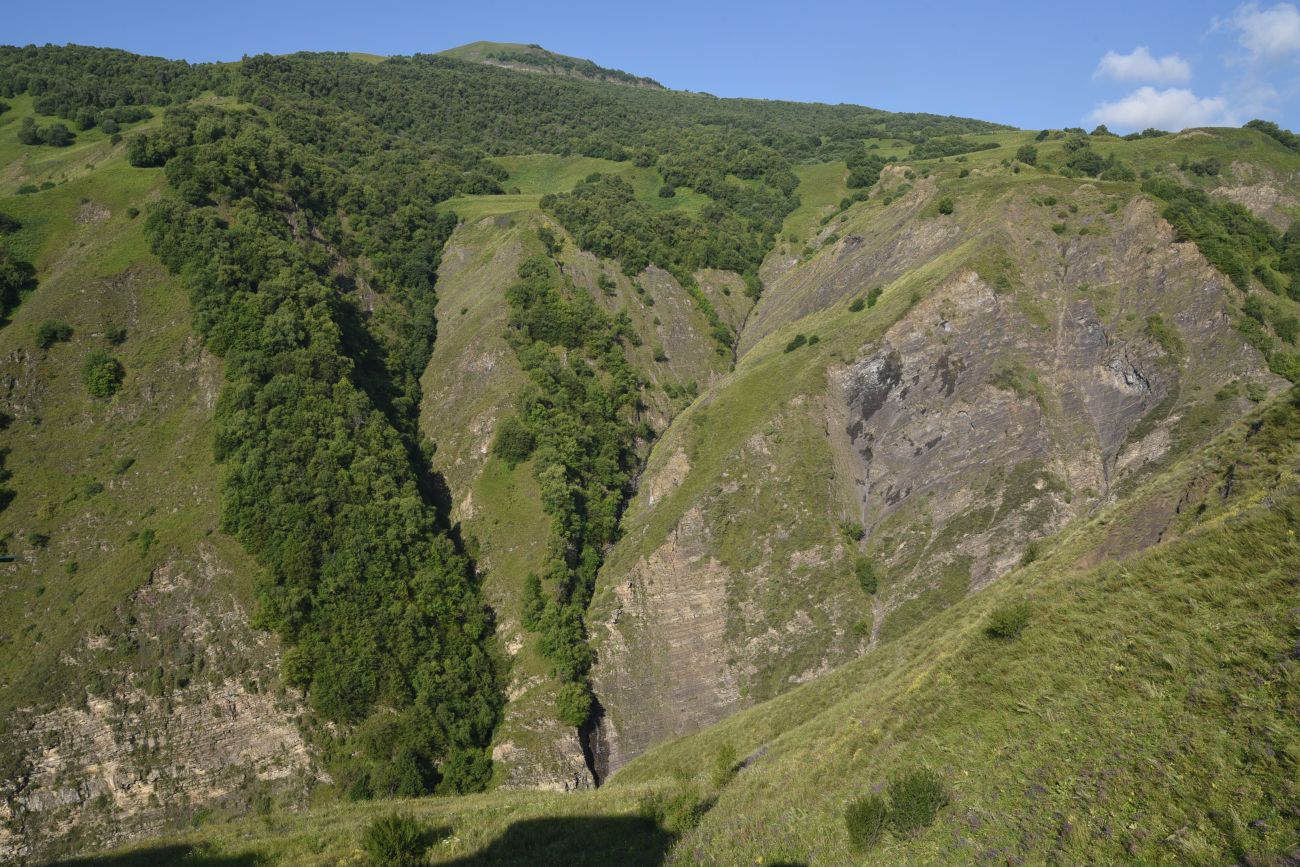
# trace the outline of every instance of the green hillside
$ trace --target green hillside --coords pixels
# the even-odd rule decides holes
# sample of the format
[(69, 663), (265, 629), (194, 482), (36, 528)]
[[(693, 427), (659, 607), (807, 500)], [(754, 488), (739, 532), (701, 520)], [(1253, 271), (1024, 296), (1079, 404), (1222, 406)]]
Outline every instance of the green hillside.
[(479, 42), (437, 55), (292, 54), (199, 65), (78, 46), (0, 50), (0, 543), (0, 766), (0, 859), (23, 863), (372, 864), (386, 817), (420, 864), (1287, 863), (1297, 852), (1296, 519), (1300, 513), (1300, 165), (1289, 133), (1266, 123), (1118, 137), (1101, 130), (1016, 130), (972, 119), (691, 94), (533, 46)]

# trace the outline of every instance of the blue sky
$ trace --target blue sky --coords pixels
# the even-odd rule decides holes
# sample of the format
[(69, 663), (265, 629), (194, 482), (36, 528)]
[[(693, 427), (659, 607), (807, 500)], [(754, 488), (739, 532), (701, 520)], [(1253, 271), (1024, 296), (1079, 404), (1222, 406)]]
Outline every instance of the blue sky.
[(997, 4), (936, 0), (832, 2), (603, 2), (398, 2), (394, 1), (297, 3), (239, 0), (214, 3), (62, 1), (15, 4), (5, 12), (0, 42), (15, 44), (77, 42), (200, 61), (297, 50), (352, 50), (386, 54), (432, 52), (479, 39), (527, 42), (656, 78), (670, 87), (734, 96), (856, 103), (892, 110), (962, 114), (1031, 128), (1107, 124), (1114, 130), (1240, 123), (1260, 115), (1297, 130), (1300, 120), (1300, 0), (1253, 3), (1147, 0), (1052, 3), (1011, 0)]

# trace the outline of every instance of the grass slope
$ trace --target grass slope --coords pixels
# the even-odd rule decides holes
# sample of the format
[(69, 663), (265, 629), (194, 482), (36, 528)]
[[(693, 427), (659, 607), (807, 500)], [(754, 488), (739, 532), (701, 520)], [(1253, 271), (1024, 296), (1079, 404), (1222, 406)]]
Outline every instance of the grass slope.
[[(144, 206), (161, 184), (161, 172), (132, 169), (103, 142), (83, 145), (94, 153), (39, 151), (31, 155), (53, 176), (71, 175), (67, 181), (40, 193), (0, 199), (0, 209), (24, 222), (14, 246), (34, 257), (39, 284), (0, 334), (5, 373), (23, 385), (8, 396), (16, 420), (0, 437), (9, 450), (17, 497), (0, 518), (0, 533), (7, 533), (21, 562), (7, 567), (0, 626), (8, 652), (0, 654), (0, 714), (29, 702), (45, 703), (74, 688), (85, 673), (56, 661), (97, 625), (113, 626), (115, 606), (170, 554), (199, 546), (216, 528), (217, 470), (211, 459), (210, 404), (221, 376), (213, 360), (203, 358), (189, 337), (188, 307), (182, 291), (148, 253), (140, 219), (130, 219), (127, 208)], [(110, 400), (90, 397), (80, 379), (83, 357), (100, 348), (121, 359), (127, 376), (121, 392)], [(33, 342), (39, 324), (52, 318), (72, 325), (73, 339), (39, 351)], [(211, 536), (226, 556), (246, 566), (240, 548), (219, 535)], [(127, 329), (123, 345), (111, 346), (102, 335), (109, 324)], [(158, 542), (142, 551), (134, 538), (148, 529)], [(13, 141), (10, 127), (0, 130), (0, 159)], [(33, 547), (33, 533), (49, 537), (48, 547)], [(85, 159), (105, 160), (93, 170), (81, 170)]]
[(664, 180), (654, 167), (638, 167), (629, 161), (620, 162), (592, 157), (545, 154), (530, 154), (500, 157), (495, 161), (509, 172), (509, 178), (501, 184), (508, 193), (491, 195), (460, 195), (441, 203), (440, 208), (453, 211), (463, 220), (472, 221), (489, 216), (504, 216), (537, 209), (542, 195), (567, 192), (592, 173), (610, 174), (624, 178), (631, 184), (639, 200), (658, 210), (680, 210), (690, 215), (697, 215), (710, 198), (685, 187), (679, 187), (673, 197), (662, 197), (657, 194)]

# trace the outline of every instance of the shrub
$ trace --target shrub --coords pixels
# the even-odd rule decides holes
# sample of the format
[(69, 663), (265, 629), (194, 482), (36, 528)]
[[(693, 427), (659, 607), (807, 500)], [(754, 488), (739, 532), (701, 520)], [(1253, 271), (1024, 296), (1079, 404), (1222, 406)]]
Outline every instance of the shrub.
[(73, 329), (65, 323), (57, 320), (47, 320), (38, 327), (35, 342), (39, 349), (49, 349), (54, 343), (68, 341), (73, 333)]
[(1160, 314), (1153, 314), (1146, 319), (1146, 332), (1167, 354), (1176, 358), (1181, 357), (1185, 351), (1183, 342), (1176, 328), (1165, 322)]
[(1025, 602), (1018, 602), (1001, 606), (993, 610), (986, 619), (984, 629), (984, 634), (990, 638), (1002, 640), (1011, 640), (1017, 638), (1023, 631), (1027, 625), (1030, 617), (1030, 608)]
[(865, 534), (865, 530), (860, 523), (847, 520), (842, 520), (839, 525), (840, 531), (846, 542), (850, 544), (856, 544), (864, 538)]
[(545, 602), (541, 589), (540, 579), (536, 574), (530, 572), (525, 579), (522, 597), (522, 621), (525, 628), (535, 632), (541, 624), (543, 614), (545, 610)]
[[(492, 759), (481, 749), (459, 749), (452, 752), (441, 767), (442, 779), (436, 786), (435, 793), (441, 795), (467, 794), (484, 791), (490, 781), (492, 772)], [(417, 794), (422, 793), (417, 790), (405, 794)]]
[(1030, 166), (1036, 165), (1038, 154), (1037, 148), (1031, 144), (1024, 144), (1016, 152), (1016, 160)]
[(854, 313), (862, 311), (866, 305), (865, 298), (859, 297), (853, 300), (849, 307), (849, 311)]
[(868, 595), (874, 595), (877, 590), (878, 580), (871, 563), (866, 557), (857, 557), (854, 563), (854, 573), (863, 591)]
[(954, 202), (949, 196), (939, 199), (938, 208), (939, 213), (945, 215), (949, 215), (953, 213), (954, 209)]
[(104, 335), (106, 340), (111, 344), (115, 345), (119, 345), (125, 341), (127, 336), (126, 328), (113, 324), (108, 324), (105, 329)]
[(130, 207), (126, 209), (126, 214), (129, 219), (134, 219), (138, 217), (140, 213), (139, 209), (135, 207)]
[(694, 786), (683, 784), (673, 793), (658, 792), (642, 799), (639, 806), (641, 815), (654, 821), (665, 831), (674, 835), (679, 835), (696, 828), (707, 807)]
[(59, 123), (55, 123), (43, 130), (44, 139), (47, 144), (57, 147), (65, 147), (71, 145), (75, 140), (76, 136), (65, 124)]
[(883, 287), (878, 286), (873, 288), (868, 292), (867, 299), (867, 307), (873, 307), (883, 293)]
[(124, 378), (124, 369), (118, 360), (103, 351), (95, 351), (88, 355), (83, 366), (83, 380), (87, 389), (91, 395), (104, 398), (111, 397), (120, 387)]
[(1273, 326), (1276, 333), (1280, 339), (1292, 344), (1295, 344), (1300, 336), (1300, 321), (1294, 316), (1277, 317), (1273, 321)]
[(900, 837), (909, 837), (931, 825), (940, 810), (949, 803), (949, 797), (940, 777), (932, 770), (923, 767), (911, 771), (891, 781), (888, 788), (890, 804), (889, 822), (894, 832)]
[(789, 341), (784, 349), (784, 353), (789, 353), (798, 349), (807, 343), (806, 335), (798, 334)]
[(845, 812), (845, 822), (851, 847), (862, 852), (876, 846), (882, 837), (889, 820), (889, 810), (884, 798), (877, 794), (870, 794), (858, 798), (849, 803)]
[(1106, 167), (1106, 161), (1101, 155), (1091, 149), (1085, 140), (1080, 146), (1077, 139), (1066, 142), (1066, 149), (1069, 154), (1065, 162), (1068, 168), (1084, 175), (1095, 177), (1101, 173)]
[(711, 781), (714, 787), (721, 788), (731, 781), (738, 769), (738, 760), (736, 748), (728, 741), (720, 747), (715, 755), (714, 766), (711, 776)]
[(575, 682), (566, 682), (561, 685), (557, 693), (556, 701), (557, 717), (562, 723), (577, 728), (586, 723), (591, 714), (592, 700), (591, 693), (584, 684)]
[(414, 818), (399, 812), (373, 820), (363, 833), (362, 847), (372, 863), (378, 867), (413, 867), (422, 863), (425, 846), (424, 829)]
[(516, 416), (509, 416), (501, 422), (493, 447), (493, 453), (503, 460), (512, 468), (530, 457), (535, 447), (534, 436), (521, 419)]
[(537, 234), (548, 254), (553, 257), (559, 253), (563, 247), (563, 238), (557, 236), (551, 228), (547, 226), (542, 226), (537, 229)]
[(1104, 181), (1135, 181), (1137, 176), (1133, 169), (1120, 162), (1116, 162), (1106, 167), (1100, 174), (1100, 179)]
[(1027, 546), (1020, 560), (1020, 565), (1025, 566), (1034, 562), (1040, 557), (1040, 549), (1037, 540), (1033, 540)]

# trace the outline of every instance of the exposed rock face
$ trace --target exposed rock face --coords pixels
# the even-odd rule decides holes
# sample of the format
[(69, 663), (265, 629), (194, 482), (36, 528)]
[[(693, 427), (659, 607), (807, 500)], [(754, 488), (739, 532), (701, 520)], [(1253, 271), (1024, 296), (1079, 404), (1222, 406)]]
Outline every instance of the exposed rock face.
[(1292, 191), (1300, 176), (1300, 172), (1293, 172), (1288, 176), (1275, 174), (1264, 167), (1235, 160), (1229, 170), (1232, 182), (1216, 188), (1213, 195), (1244, 206), (1254, 215), (1268, 221), (1280, 231), (1285, 232), (1291, 224), (1300, 201)]
[[(193, 561), (169, 560), (156, 569), (123, 611), (131, 625), (116, 640), (92, 633), (64, 664), (94, 671), (97, 687), (78, 705), (26, 710), (5, 721), (6, 763), (0, 806), (0, 859), (59, 854), (74, 840), (76, 847), (105, 846), (159, 831), (198, 811), (228, 807), (242, 813), (260, 798), (299, 802), (320, 776), (295, 724), (299, 700), (278, 686), (274, 640), (247, 627), (247, 613), (218, 590), (226, 573), (213, 549), (204, 548)], [(127, 652), (160, 660), (152, 676), (142, 675)]]
[(606, 774), (643, 750), (655, 739), (694, 731), (733, 709), (741, 699), (738, 671), (729, 663), (727, 593), (729, 570), (711, 555), (711, 539), (699, 507), (689, 510), (667, 540), (647, 558), (638, 562), (627, 579), (614, 589), (616, 602), (601, 655), (608, 663), (601, 666), (598, 682), (600, 698), (618, 711), (617, 729), (606, 726), (603, 736), (604, 750), (598, 770)]
[[(1139, 197), (1117, 208), (1089, 183), (1076, 190), (1083, 231), (1057, 236), (1028, 195), (1013, 195), (969, 226), (923, 216), (925, 187), (920, 183), (906, 198), (862, 225), (846, 224), (845, 237), (804, 264), (768, 263), (772, 281), (741, 343), (752, 353), (661, 439), (625, 520), (627, 534), (607, 563), (592, 614), (600, 654), (594, 683), (606, 711), (599, 740), (609, 772), (653, 744), (697, 729), (843, 661), (869, 643), (887, 640), (1021, 563), (1032, 545), (1118, 495), (1131, 478), (1212, 434), (1244, 407), (1239, 398), (1214, 399), (1220, 387), (1234, 380), (1280, 386), (1233, 328), (1228, 284), (1190, 244), (1177, 244), (1151, 202)], [(837, 347), (805, 360), (822, 378), (753, 370), (793, 362), (763, 335), (878, 284), (886, 287), (882, 306), (899, 311), (896, 322), (854, 343), (853, 326), (811, 316), (799, 328)], [(876, 596), (864, 603), (849, 566), (855, 557), (867, 557), (880, 580)], [(734, 445), (689, 430), (723, 417), (717, 429), (740, 424)], [(862, 540), (845, 544), (844, 521), (864, 529)], [(784, 508), (789, 489), (802, 482), (797, 507)], [(803, 384), (772, 385), (784, 375)]]

